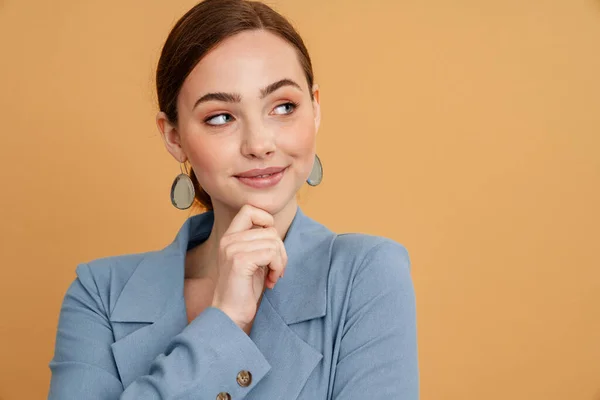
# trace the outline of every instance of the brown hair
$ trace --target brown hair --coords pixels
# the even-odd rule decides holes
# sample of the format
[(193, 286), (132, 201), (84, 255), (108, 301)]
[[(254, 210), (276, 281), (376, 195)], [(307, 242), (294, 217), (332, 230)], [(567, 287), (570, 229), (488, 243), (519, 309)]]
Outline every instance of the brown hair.
[[(159, 108), (166, 114), (170, 122), (176, 125), (178, 121), (177, 100), (181, 88), (187, 76), (208, 51), (225, 39), (243, 31), (263, 29), (273, 33), (286, 40), (296, 48), (299, 61), (304, 71), (312, 98), (312, 88), (314, 80), (311, 59), (301, 37), (291, 24), (281, 15), (265, 4), (256, 1), (242, 0), (206, 0), (197, 4), (179, 19), (169, 34), (163, 47), (156, 71), (156, 82)], [(190, 167), (190, 175), (196, 191), (195, 203), (199, 203), (200, 207), (209, 210), (213, 209), (210, 197), (200, 186), (194, 172)]]

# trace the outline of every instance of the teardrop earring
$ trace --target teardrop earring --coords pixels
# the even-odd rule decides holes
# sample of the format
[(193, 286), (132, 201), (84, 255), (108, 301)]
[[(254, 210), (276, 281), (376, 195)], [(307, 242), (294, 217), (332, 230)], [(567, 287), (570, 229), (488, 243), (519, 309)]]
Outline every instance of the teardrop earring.
[(312, 186), (316, 186), (321, 183), (323, 176), (323, 167), (321, 162), (318, 156), (315, 153), (315, 158), (313, 166), (310, 174), (306, 182), (310, 185)]
[(195, 190), (186, 165), (184, 173), (183, 165), (185, 164), (180, 162), (180, 168), (181, 172), (174, 180), (171, 187), (170, 196), (172, 205), (178, 209), (183, 210), (190, 208), (193, 203), (195, 196)]

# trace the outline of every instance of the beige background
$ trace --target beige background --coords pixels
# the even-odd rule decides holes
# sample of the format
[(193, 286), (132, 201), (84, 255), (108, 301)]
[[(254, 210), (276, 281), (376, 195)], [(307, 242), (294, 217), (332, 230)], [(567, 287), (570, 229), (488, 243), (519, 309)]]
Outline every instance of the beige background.
[[(314, 61), (317, 81), (321, 84), (323, 117), (318, 150), (325, 166), (323, 185), (301, 190), (301, 204), (306, 213), (338, 232), (357, 231), (389, 236), (404, 244), (410, 252), (417, 295), (422, 399), (600, 400), (600, 2), (596, 0), (404, 0), (279, 0), (273, 4), (293, 21), (304, 36)], [(189, 0), (80, 0), (31, 1), (5, 0), (0, 2), (1, 223), (0, 328), (0, 400), (39, 399), (46, 397), (59, 306), (78, 264), (98, 257), (158, 249), (169, 243), (188, 214), (173, 209), (168, 199), (169, 186), (180, 167), (164, 149), (155, 124), (153, 73), (162, 43), (175, 21), (196, 2)]]

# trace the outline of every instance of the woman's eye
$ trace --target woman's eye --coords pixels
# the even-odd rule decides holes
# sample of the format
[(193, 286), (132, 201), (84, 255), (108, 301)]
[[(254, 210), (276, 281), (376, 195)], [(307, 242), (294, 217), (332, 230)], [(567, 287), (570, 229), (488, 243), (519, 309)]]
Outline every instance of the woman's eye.
[(231, 120), (231, 115), (227, 114), (220, 114), (215, 116), (207, 118), (205, 121), (208, 125), (218, 126), (223, 125)]
[[(223, 113), (225, 114), (220, 114), (207, 118), (204, 122), (209, 125), (214, 126), (221, 126), (233, 120), (233, 117), (229, 114)], [(285, 115), (290, 114), (297, 108), (297, 104), (292, 102), (288, 102), (280, 105), (275, 108), (275, 114), (280, 115)]]
[[(275, 108), (276, 112), (275, 113), (280, 115), (284, 115), (289, 114), (294, 111), (297, 106), (295, 103), (289, 102), (284, 104), (283, 104)], [(277, 110), (282, 110), (278, 113)]]

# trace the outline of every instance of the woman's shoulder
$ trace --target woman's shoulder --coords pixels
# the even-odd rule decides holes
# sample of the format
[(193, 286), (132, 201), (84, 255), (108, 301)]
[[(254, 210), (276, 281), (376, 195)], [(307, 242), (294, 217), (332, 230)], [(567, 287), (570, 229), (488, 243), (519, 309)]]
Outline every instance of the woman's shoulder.
[(357, 285), (364, 285), (381, 288), (391, 285), (397, 286), (401, 284), (411, 283), (410, 272), (411, 264), (408, 251), (402, 244), (388, 237), (359, 233), (344, 233), (337, 234), (332, 246), (329, 276), (329, 287), (339, 287), (348, 290)]
[(72, 295), (77, 296), (83, 294), (95, 297), (97, 302), (102, 305), (105, 310), (111, 310), (114, 306), (116, 301), (126, 285), (140, 264), (149, 259), (161, 254), (161, 251), (146, 251), (148, 252), (131, 253), (116, 255), (106, 256), (93, 259), (78, 264), (75, 269), (76, 276), (74, 280), (67, 291), (67, 296)]
[(146, 252), (122, 254), (101, 257), (82, 262), (76, 266), (76, 273), (78, 278), (87, 278), (89, 274), (96, 281), (101, 280), (122, 281), (125, 283), (139, 264), (149, 255), (156, 252), (152, 251)]
[(410, 268), (410, 262), (409, 255), (405, 246), (394, 240), (387, 237), (361, 233), (341, 233), (336, 235), (332, 248), (332, 259), (346, 264), (349, 262), (363, 264), (368, 264), (378, 260), (386, 260), (390, 261), (394, 264)]
[(402, 310), (406, 310), (406, 318), (410, 318), (415, 300), (415, 296), (411, 273), (411, 265), (407, 249), (400, 243), (388, 237), (356, 233), (337, 234), (331, 253), (331, 261), (327, 283), (328, 291), (327, 295), (333, 320), (351, 320), (362, 313), (367, 311), (373, 315), (369, 317), (379, 321), (387, 321), (387, 315), (399, 316)]

